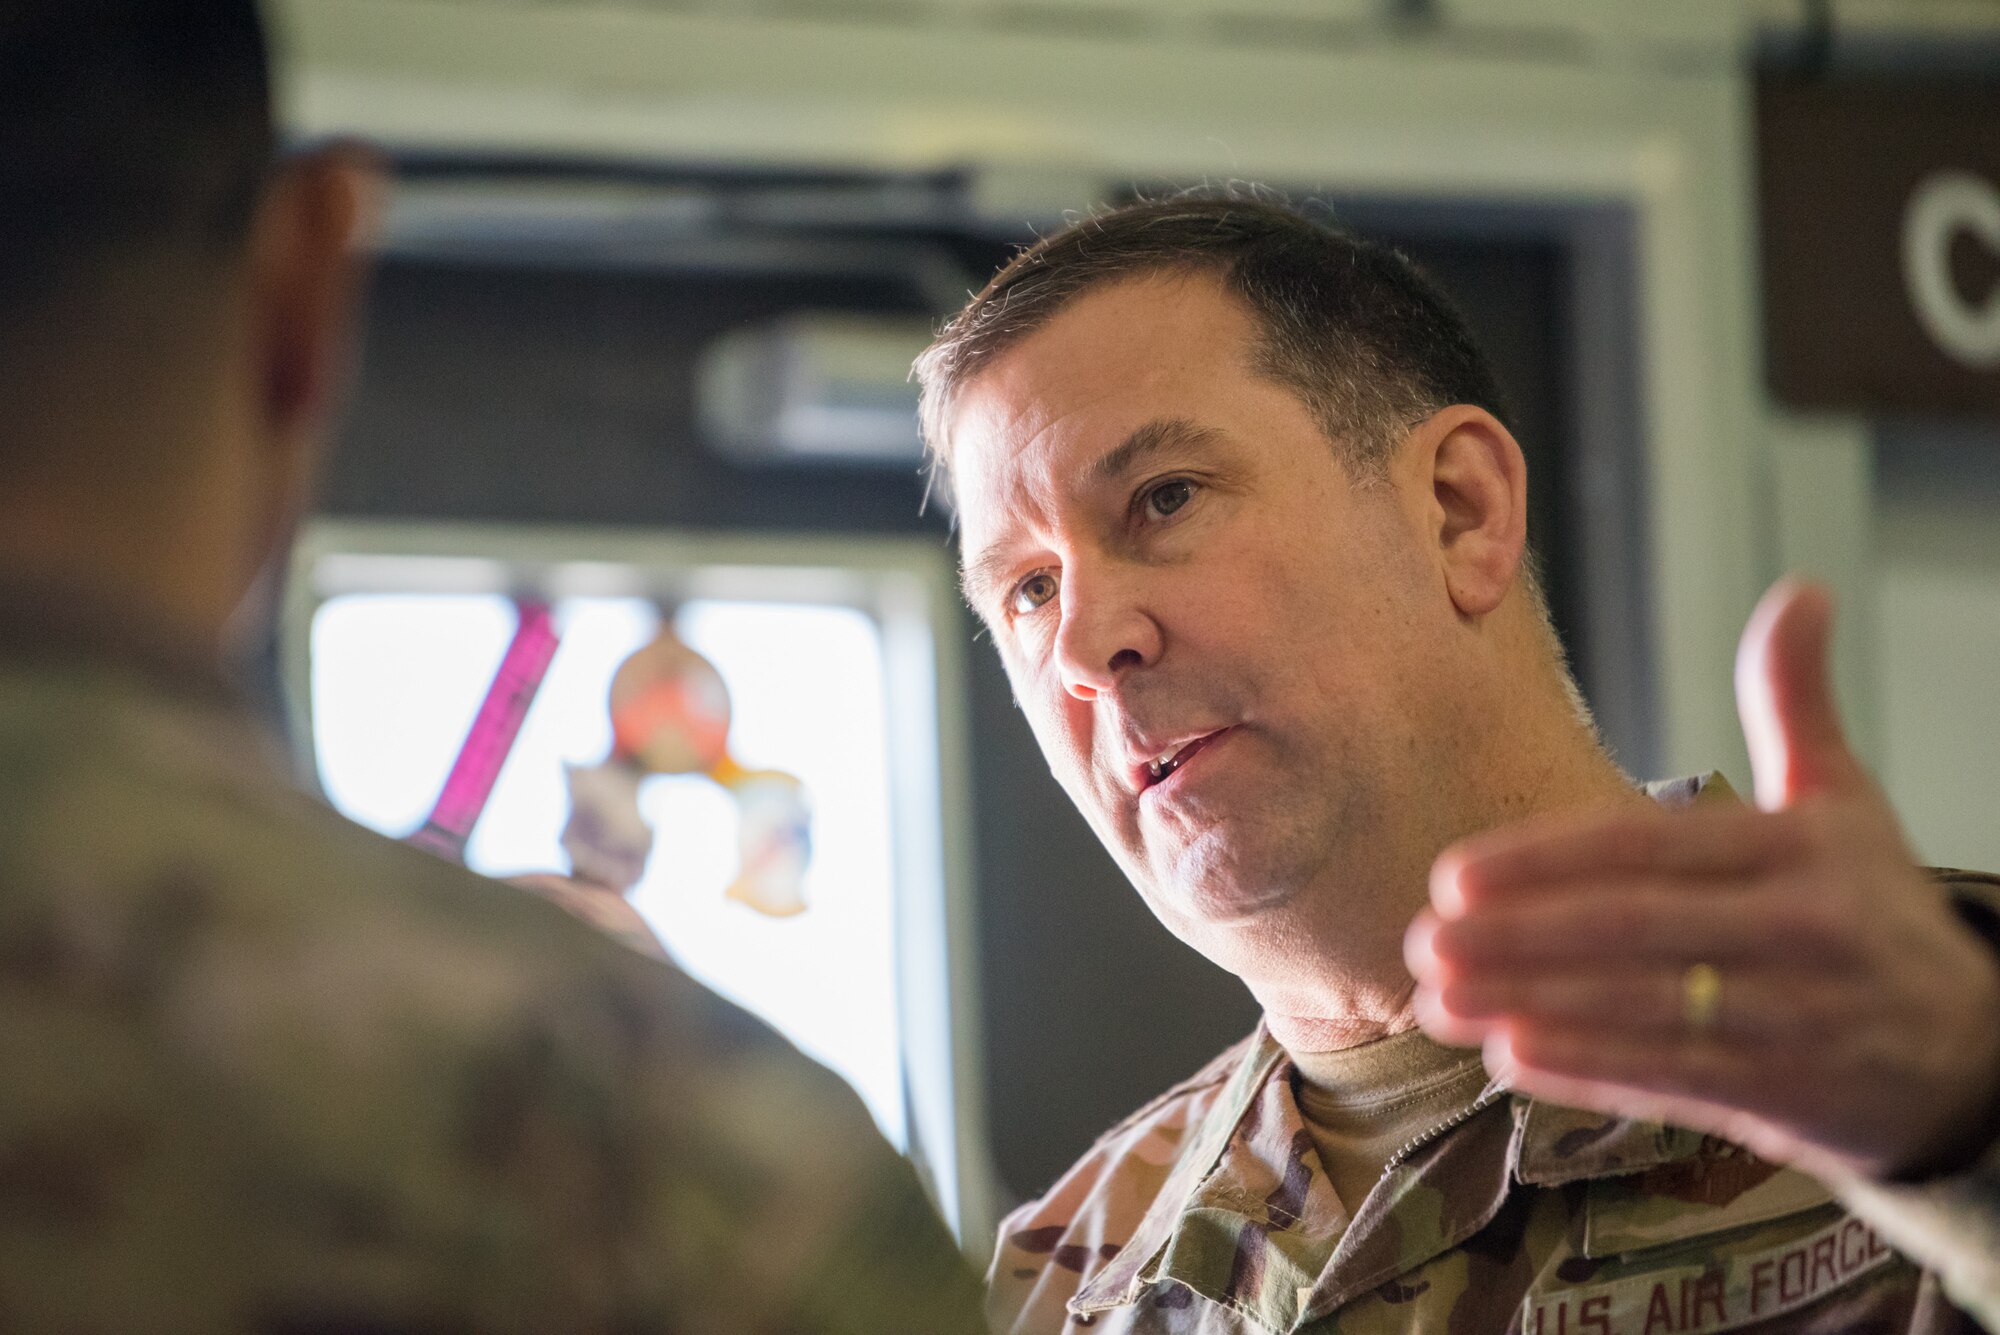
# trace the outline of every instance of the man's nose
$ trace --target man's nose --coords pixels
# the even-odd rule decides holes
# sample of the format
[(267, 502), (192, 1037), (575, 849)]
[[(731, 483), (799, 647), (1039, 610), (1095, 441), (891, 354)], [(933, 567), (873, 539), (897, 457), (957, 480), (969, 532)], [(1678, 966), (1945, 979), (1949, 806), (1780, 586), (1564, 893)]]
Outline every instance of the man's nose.
[(1144, 609), (1137, 584), (1113, 569), (1080, 570), (1073, 564), (1065, 573), (1055, 657), (1065, 690), (1077, 700), (1092, 701), (1102, 692), (1113, 690), (1126, 673), (1156, 661), (1160, 651), (1160, 627)]

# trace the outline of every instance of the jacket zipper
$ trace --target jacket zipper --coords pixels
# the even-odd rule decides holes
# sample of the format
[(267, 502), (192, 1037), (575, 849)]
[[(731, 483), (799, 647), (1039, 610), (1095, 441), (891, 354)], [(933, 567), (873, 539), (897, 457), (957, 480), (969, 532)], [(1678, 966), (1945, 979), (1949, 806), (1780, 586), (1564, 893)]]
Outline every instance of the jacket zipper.
[(1508, 1091), (1500, 1088), (1489, 1088), (1475, 1101), (1444, 1121), (1412, 1139), (1393, 1154), (1384, 1165), (1384, 1174), (1397, 1167), (1412, 1153), (1464, 1123), (1506, 1095)]

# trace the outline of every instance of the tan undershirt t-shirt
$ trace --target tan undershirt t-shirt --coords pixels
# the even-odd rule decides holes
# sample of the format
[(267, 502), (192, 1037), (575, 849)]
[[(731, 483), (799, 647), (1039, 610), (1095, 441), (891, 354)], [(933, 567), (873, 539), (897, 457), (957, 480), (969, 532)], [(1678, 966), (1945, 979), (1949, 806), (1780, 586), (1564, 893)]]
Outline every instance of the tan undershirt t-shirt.
[(1394, 1154), (1477, 1099), (1489, 1079), (1475, 1050), (1443, 1048), (1418, 1029), (1333, 1053), (1292, 1053), (1298, 1073), (1296, 1100), (1334, 1190), (1350, 1216), (1356, 1212)]

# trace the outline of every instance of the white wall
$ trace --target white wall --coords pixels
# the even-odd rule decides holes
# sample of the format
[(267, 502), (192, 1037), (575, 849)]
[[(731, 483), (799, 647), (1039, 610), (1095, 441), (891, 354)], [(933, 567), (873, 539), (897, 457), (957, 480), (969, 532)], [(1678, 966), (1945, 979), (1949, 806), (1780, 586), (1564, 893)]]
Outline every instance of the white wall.
[(2000, 870), (2000, 430), (1904, 429), (1884, 431), (1879, 445), (1876, 523), (1878, 618), (1876, 661), (1881, 690), (1882, 780), (1899, 809), (1918, 855), (1934, 864)]

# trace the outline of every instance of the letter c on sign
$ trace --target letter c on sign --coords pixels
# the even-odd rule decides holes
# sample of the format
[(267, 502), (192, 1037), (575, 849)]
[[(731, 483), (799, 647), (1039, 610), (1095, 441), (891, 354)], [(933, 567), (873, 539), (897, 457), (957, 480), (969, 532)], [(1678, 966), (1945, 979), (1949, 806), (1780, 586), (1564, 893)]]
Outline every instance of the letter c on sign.
[(2000, 255), (2000, 186), (1963, 171), (1939, 171), (1923, 179), (1913, 193), (1903, 217), (1903, 273), (1915, 313), (1929, 336), (1949, 357), (1976, 371), (2000, 367), (2000, 285), (1979, 301), (1968, 301), (1953, 282), (1950, 270), (1950, 247), (1957, 232), (1967, 231)]

